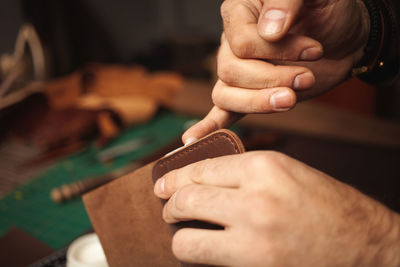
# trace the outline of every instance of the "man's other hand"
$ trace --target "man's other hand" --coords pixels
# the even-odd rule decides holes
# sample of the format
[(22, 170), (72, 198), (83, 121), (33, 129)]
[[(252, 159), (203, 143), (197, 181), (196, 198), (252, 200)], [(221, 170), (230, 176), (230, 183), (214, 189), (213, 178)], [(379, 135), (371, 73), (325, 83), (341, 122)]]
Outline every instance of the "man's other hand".
[(169, 199), (164, 207), (163, 218), (168, 223), (191, 220), (202, 220), (223, 226), (225, 230), (211, 230), (186, 228), (178, 230), (173, 237), (172, 246), (173, 252), (178, 259), (187, 262), (228, 266), (320, 266), (398, 266), (400, 262), (400, 217), (377, 202), (354, 189), (320, 172), (285, 155), (275, 152), (251, 152), (242, 154), (204, 160), (170, 172), (156, 182), (154, 190), (158, 198)]

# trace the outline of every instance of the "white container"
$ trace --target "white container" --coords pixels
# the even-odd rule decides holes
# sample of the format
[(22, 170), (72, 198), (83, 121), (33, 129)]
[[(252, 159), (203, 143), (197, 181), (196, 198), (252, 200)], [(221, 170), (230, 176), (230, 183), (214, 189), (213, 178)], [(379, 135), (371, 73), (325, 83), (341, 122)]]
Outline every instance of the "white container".
[(67, 254), (67, 267), (107, 267), (109, 266), (106, 260), (106, 258), (100, 242), (96, 234), (94, 233), (90, 233), (82, 236), (72, 242), (68, 249)]

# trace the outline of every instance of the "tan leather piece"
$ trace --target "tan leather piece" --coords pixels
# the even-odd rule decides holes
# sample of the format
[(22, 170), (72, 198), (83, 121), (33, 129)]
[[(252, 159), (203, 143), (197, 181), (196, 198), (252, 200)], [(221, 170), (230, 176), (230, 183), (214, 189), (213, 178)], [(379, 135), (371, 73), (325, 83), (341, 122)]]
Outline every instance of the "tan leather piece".
[(181, 266), (172, 254), (171, 249), (171, 237), (168, 226), (161, 218), (162, 206), (159, 199), (153, 193), (153, 183), (150, 178), (154, 163), (151, 163), (106, 185), (99, 188), (90, 193), (84, 195), (83, 199), (91, 221), (106, 254), (108, 263), (113, 266)]
[(110, 266), (114, 267), (117, 266), (180, 266), (180, 264), (171, 252), (171, 237), (168, 226), (161, 218), (162, 210), (162, 206), (159, 199), (153, 195), (153, 183), (150, 177), (154, 163), (151, 163), (135, 171), (93, 191), (83, 196), (84, 203), (95, 230), (98, 235), (101, 242)]
[(219, 130), (200, 140), (173, 153), (143, 167), (106, 185), (84, 195), (83, 200), (94, 228), (99, 237), (108, 261), (111, 267), (142, 266), (167, 266), (196, 266), (198, 265), (182, 264), (173, 256), (171, 249), (172, 236), (177, 227), (208, 227), (209, 225), (197, 222), (188, 222), (172, 225), (172, 233), (169, 225), (162, 220), (162, 201), (153, 195), (153, 181), (169, 171), (203, 159), (244, 152), (244, 148), (239, 138), (233, 133), (228, 130)]

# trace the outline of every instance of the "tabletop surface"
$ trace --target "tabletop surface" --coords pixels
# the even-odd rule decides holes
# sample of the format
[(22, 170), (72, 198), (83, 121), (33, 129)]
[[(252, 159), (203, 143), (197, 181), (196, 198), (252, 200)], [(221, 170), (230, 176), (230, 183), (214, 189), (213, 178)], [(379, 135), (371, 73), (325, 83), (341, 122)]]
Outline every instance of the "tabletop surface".
[(36, 178), (6, 195), (0, 201), (0, 236), (4, 234), (13, 226), (25, 231), (56, 250), (66, 246), (77, 237), (91, 229), (91, 224), (81, 200), (77, 199), (61, 204), (54, 204), (50, 198), (51, 189), (86, 178), (108, 173), (113, 170), (118, 169), (155, 151), (181, 136), (185, 122), (193, 118), (163, 112), (150, 122), (127, 129), (115, 140), (106, 146), (103, 150), (116, 145), (121, 144), (137, 139), (148, 137), (151, 141), (138, 149), (122, 156), (107, 164), (102, 163), (95, 158), (100, 151), (96, 146), (91, 146), (82, 152), (61, 160)]

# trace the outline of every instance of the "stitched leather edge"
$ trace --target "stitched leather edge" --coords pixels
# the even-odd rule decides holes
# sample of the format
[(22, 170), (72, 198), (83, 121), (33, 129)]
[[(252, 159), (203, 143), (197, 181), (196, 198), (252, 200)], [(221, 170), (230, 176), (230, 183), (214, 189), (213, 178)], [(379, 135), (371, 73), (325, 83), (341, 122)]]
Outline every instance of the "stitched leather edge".
[(236, 154), (244, 152), (244, 148), (240, 140), (237, 135), (229, 130), (224, 129), (211, 133), (211, 134), (188, 146), (165, 158), (160, 159), (155, 165), (153, 169), (155, 169), (158, 167), (163, 167), (167, 164), (178, 159), (183, 156), (196, 150), (205, 145), (208, 145), (216, 141), (221, 138), (228, 140), (233, 146)]

